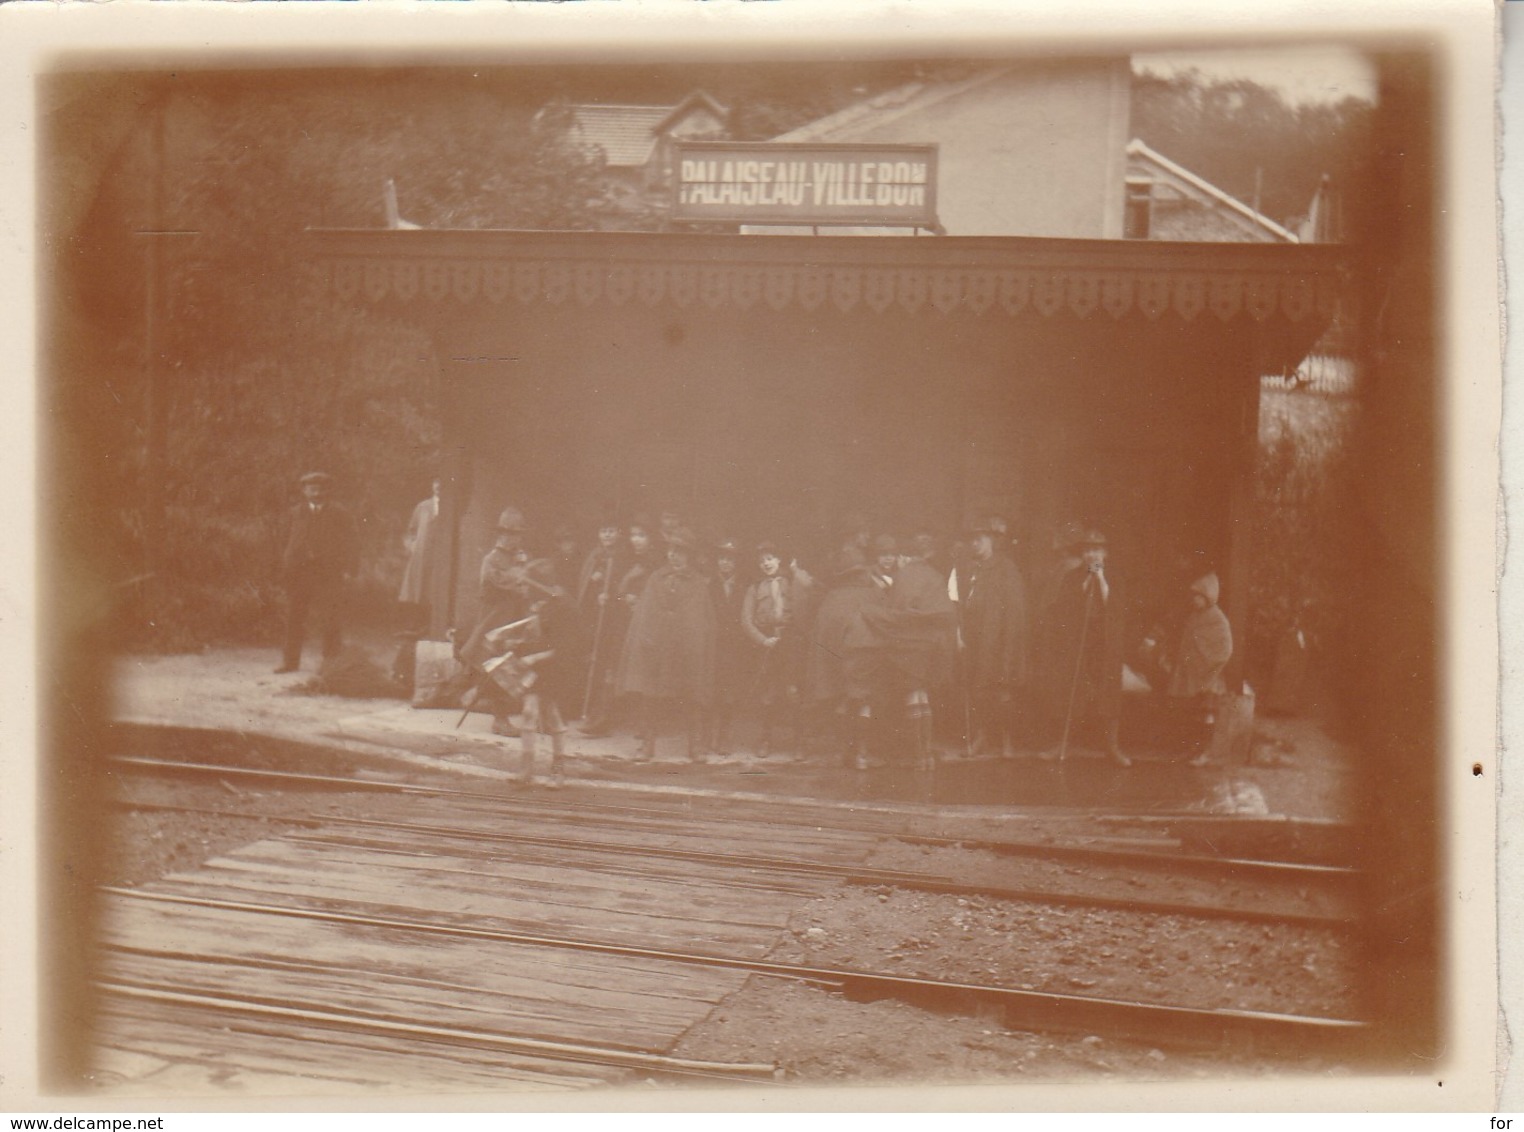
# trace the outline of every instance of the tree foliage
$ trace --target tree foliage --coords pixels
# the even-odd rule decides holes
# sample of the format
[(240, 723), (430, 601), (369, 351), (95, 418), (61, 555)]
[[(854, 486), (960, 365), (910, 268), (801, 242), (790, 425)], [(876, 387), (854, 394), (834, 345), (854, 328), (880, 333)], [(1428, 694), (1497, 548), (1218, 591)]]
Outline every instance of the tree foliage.
[[(301, 289), (307, 228), (385, 226), (387, 181), (393, 182), (402, 217), (429, 227), (592, 228), (609, 204), (598, 157), (568, 143), (563, 107), (534, 105), (484, 89), (446, 98), (427, 77), (392, 78), (363, 93), (326, 82), (277, 84), (232, 81), (181, 91), (166, 83), (110, 171), (91, 220), (95, 241), (118, 269), (92, 282), (94, 311), (114, 308), (137, 344), (114, 351), (123, 385), (135, 385), (136, 428), (121, 433), (121, 520), (140, 561), (157, 574), (137, 612), (147, 639), (169, 648), (227, 638), (271, 639), (278, 628), (278, 560), (285, 519), (300, 473), (319, 467), (338, 477), (341, 500), (356, 511), (364, 539), (361, 594), (384, 603), (400, 570), (401, 524), (434, 473), (442, 441), (435, 398), (434, 342), (418, 327)], [(195, 236), (160, 244), (156, 263), (134, 233), (167, 229)], [(151, 318), (132, 318), (145, 309), (150, 274), (159, 293)], [(138, 372), (130, 357), (151, 348), (154, 357)]]
[(1132, 133), (1148, 145), (1248, 204), (1258, 200), (1260, 212), (1285, 225), (1304, 217), (1324, 175), (1336, 189), (1348, 185), (1368, 159), (1373, 105), (1351, 96), (1334, 103), (1290, 103), (1277, 91), (1248, 80), (1209, 80), (1197, 71), (1186, 71), (1167, 78), (1145, 72), (1133, 78)]

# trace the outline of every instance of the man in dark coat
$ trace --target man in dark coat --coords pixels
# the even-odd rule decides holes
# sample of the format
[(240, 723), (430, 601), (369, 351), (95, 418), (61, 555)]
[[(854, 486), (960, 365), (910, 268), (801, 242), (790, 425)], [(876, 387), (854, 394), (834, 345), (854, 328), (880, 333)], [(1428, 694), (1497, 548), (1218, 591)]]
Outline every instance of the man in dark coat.
[(957, 610), (948, 593), (947, 580), (921, 558), (913, 546), (903, 547), (893, 579), (881, 603), (868, 606), (863, 611), (864, 622), (880, 641), (896, 693), (903, 690), (912, 732), (916, 763), (920, 769), (931, 769), (935, 764), (932, 736), (931, 688), (950, 682), (956, 643)]
[(342, 620), (344, 587), (358, 565), (358, 539), (354, 521), (345, 510), (327, 499), (332, 477), (322, 472), (311, 472), (300, 479), (305, 500), (294, 508), (282, 561), (288, 604), (282, 662), (275, 672), (284, 674), (299, 669), (309, 607), (318, 611), (324, 660), (335, 658), (342, 646)]
[(873, 726), (873, 698), (879, 655), (878, 640), (864, 622), (864, 609), (883, 600), (881, 591), (860, 550), (845, 548), (837, 554), (824, 594), (816, 606), (806, 662), (804, 694), (807, 702), (816, 712), (831, 712), (840, 724), (838, 738), (847, 761), (855, 761), (860, 769), (867, 769), (870, 733)]
[(1000, 533), (986, 524), (969, 533), (970, 553), (957, 575), (963, 679), (970, 699), (974, 734), (972, 745), (976, 751), (993, 742), (1000, 742), (1002, 753), (1011, 756), (1012, 718), (1027, 680), (1029, 640), (1025, 590), (1017, 565), (995, 545)]
[(680, 527), (667, 539), (667, 564), (654, 571), (646, 582), (631, 619), (616, 680), (616, 692), (639, 697), (642, 707), (641, 756), (654, 758), (657, 721), (664, 707), (675, 702), (685, 717), (689, 759), (700, 757), (702, 715), (712, 700), (715, 650), (715, 616), (708, 581), (691, 566), (696, 541), (690, 531)]
[(746, 689), (746, 664), (750, 651), (742, 620), (742, 611), (747, 589), (738, 577), (739, 549), (734, 539), (724, 539), (715, 547), (715, 574), (710, 580), (710, 590), (716, 622), (716, 659), (713, 706), (706, 744), (711, 753), (722, 756), (729, 753), (731, 724), (736, 707)]
[(1114, 763), (1125, 768), (1132, 763), (1119, 747), (1123, 657), (1124, 613), (1122, 600), (1105, 571), (1107, 546), (1104, 534), (1090, 530), (1078, 545), (1081, 563), (1058, 578), (1049, 608), (1043, 660), (1049, 710), (1058, 713), (1062, 725), (1057, 747), (1045, 753), (1045, 757), (1064, 757), (1071, 739), (1091, 729)]

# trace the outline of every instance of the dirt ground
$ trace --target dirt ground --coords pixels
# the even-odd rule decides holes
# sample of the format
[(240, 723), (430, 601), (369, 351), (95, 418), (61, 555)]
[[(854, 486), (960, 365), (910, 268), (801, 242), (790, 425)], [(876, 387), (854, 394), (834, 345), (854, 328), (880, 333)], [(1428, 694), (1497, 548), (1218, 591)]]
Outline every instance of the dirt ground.
[[(865, 969), (1055, 992), (1348, 1017), (1352, 1014), (1356, 953), (1337, 932), (1161, 916), (1141, 922), (1120, 913), (870, 887), (844, 887), (801, 906), (769, 958), (812, 965)], [(758, 976), (684, 1036), (672, 1053), (698, 1059), (774, 1063), (783, 1083), (941, 1083), (1112, 1078), (1150, 1080), (1270, 1073), (1286, 1066), (1241, 1050), (1168, 1049), (1097, 1035), (1050, 1035), (1009, 1030), (987, 1019), (934, 1012), (895, 1002), (852, 1002), (842, 995), (785, 979)], [(196, 867), (210, 858), (325, 816), (423, 820), (448, 815), (440, 800), (338, 790), (291, 794), (222, 782), (213, 784), (137, 778), (122, 781), (104, 855), (105, 883), (131, 887)], [(959, 853), (975, 860), (978, 850), (940, 848), (932, 851), (940, 869), (956, 868)], [(1342, 1073), (1340, 1066), (1297, 1060), (1297, 1072)], [(169, 806), (236, 811), (239, 817), (186, 813)]]
[[(875, 970), (1060, 993), (1349, 1018), (1358, 1016), (1359, 957), (1354, 941), (1339, 930), (1158, 915), (1148, 918), (1109, 910), (883, 888), (845, 886), (800, 907), (770, 957), (780, 961)], [(781, 1080), (796, 1083), (979, 1082), (1110, 1078), (1154, 1080), (1278, 1072), (1287, 1066), (1244, 1050), (1163, 1049), (1097, 1035), (1046, 1035), (1007, 1030), (985, 1018), (939, 1014), (897, 1002), (860, 1002), (802, 983), (759, 975), (685, 1035), (673, 1053), (702, 1059), (774, 1062)], [(141, 885), (321, 816), (418, 819), (435, 801), (338, 788), (291, 795), (234, 775), (215, 783), (123, 777), (106, 835), (105, 883)], [(309, 693), (313, 672), (276, 676), (272, 652), (249, 649), (176, 656), (122, 657), (118, 664), (118, 717), (228, 732), (328, 740), (402, 706), (397, 696), (369, 699)], [(1304, 721), (1266, 721), (1259, 730), (1255, 761), (1211, 778), (1202, 808), (1227, 813), (1270, 812), (1315, 818), (1347, 817), (1353, 757)], [(1151, 896), (1174, 901), (1232, 901), (1220, 882), (1177, 876), (1112, 875), (1104, 868), (993, 855), (980, 849), (888, 842), (868, 862), (877, 869), (933, 873), (979, 885)], [(371, 774), (338, 741), (317, 774)], [(1342, 1074), (1341, 1065), (1298, 1058), (1296, 1072)], [(185, 813), (167, 807), (218, 808), (238, 816)], [(1292, 894), (1286, 907), (1309, 907), (1318, 897)], [(474, 754), (458, 756), (462, 766), (493, 761)], [(511, 789), (477, 778), (468, 789)]]

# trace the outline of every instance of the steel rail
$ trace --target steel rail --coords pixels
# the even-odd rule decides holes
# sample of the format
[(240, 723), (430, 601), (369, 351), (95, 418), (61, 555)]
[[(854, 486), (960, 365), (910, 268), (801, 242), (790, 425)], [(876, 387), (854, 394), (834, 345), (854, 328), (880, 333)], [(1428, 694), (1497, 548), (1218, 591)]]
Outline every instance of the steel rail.
[(566, 851), (648, 857), (835, 878), (855, 887), (884, 886), (939, 894), (1078, 907), (1092, 907), (1152, 914), (1226, 919), (1258, 923), (1289, 923), (1321, 927), (1350, 927), (1356, 922), (1355, 916), (1303, 911), (1278, 912), (1264, 907), (1249, 908), (1061, 892), (1037, 889), (976, 885), (935, 874), (876, 869), (856, 865), (675, 848), (588, 841), (506, 831), (465, 831), (448, 827), (335, 816), (324, 824), (462, 838), (493, 843), (532, 845)]
[[(1197, 855), (1160, 850), (1144, 850), (1113, 847), (999, 840), (984, 838), (935, 836), (841, 825), (819, 825), (815, 828), (874, 834), (916, 845), (987, 850), (994, 854), (1120, 864), (1241, 879), (1358, 879), (1359, 871), (1348, 867)], [(415, 795), (485, 800), (506, 811), (558, 812), (577, 817), (592, 809), (613, 813), (654, 814), (670, 818), (705, 819), (668, 810), (578, 803), (575, 808), (526, 803), (496, 794), (288, 772), (145, 759), (133, 756), (117, 756), (114, 760), (136, 768), (228, 777), (247, 777)]]
[[(1206, 856), (1181, 852), (1119, 849), (1093, 845), (1006, 841), (967, 838), (953, 840), (958, 847), (984, 850), (1003, 856), (1036, 857), (1092, 863), (1125, 863), (1132, 866), (1237, 879), (1324, 881), (1328, 880), (1357, 881), (1362, 875), (1359, 870), (1345, 866), (1309, 864), (1234, 857)], [(948, 840), (905, 834), (896, 838), (909, 844), (942, 845)]]
[(550, 1060), (599, 1065), (661, 1075), (749, 1083), (773, 1080), (777, 1071), (775, 1065), (756, 1063), (718, 1063), (679, 1058), (653, 1052), (528, 1038), (488, 1031), (421, 1024), (385, 1014), (311, 1009), (270, 1000), (194, 993), (171, 987), (121, 981), (97, 980), (96, 985), (108, 993), (154, 1002), (222, 1011), (256, 1017), (315, 1024), (325, 1027), (397, 1037), (408, 1037), (456, 1047), (487, 1048)]
[[(600, 842), (503, 831), (466, 830), (452, 827), (335, 816), (315, 816), (268, 819), (303, 828), (340, 826), (431, 835), (499, 844), (517, 844), (626, 859), (639, 856), (815, 877), (828, 877), (855, 887), (889, 887), (936, 894), (1066, 907), (1107, 909), (1133, 913), (1257, 923), (1288, 924), (1317, 928), (1350, 929), (1358, 925), (1358, 917), (1352, 913), (1288, 910), (1127, 897), (1057, 891), (1051, 889), (972, 884), (936, 874), (874, 869), (862, 866), (612, 842)], [(246, 817), (235, 812), (207, 808), (149, 804), (121, 803), (143, 811), (192, 813), (217, 817)], [(386, 844), (352, 842), (374, 850), (404, 854), (409, 852)], [(328, 839), (295, 835), (297, 840), (328, 844)]]
[(243, 912), (330, 923), (608, 955), (788, 977), (841, 991), (857, 1001), (892, 999), (944, 1010), (949, 1006), (974, 1012), (994, 1008), (1009, 1028), (1070, 1031), (1103, 1029), (1114, 1035), (1196, 1047), (1236, 1041), (1288, 1046), (1305, 1054), (1311, 1042), (1354, 1042), (1369, 1030), (1367, 1022), (1230, 1009), (1199, 1008), (1071, 995), (836, 968), (812, 968), (803, 965), (624, 945), (441, 923), (247, 901), (234, 901), (104, 886), (100, 891), (128, 899)]

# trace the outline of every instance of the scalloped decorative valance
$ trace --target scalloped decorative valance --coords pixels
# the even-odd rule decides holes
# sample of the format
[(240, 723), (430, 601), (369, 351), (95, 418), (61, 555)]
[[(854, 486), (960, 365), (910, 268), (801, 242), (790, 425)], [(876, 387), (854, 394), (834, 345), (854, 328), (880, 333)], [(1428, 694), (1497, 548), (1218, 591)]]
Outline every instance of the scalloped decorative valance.
[(1008, 315), (1070, 316), (1085, 319), (1101, 314), (1117, 320), (1135, 311), (1152, 321), (1168, 314), (1189, 322), (1205, 313), (1225, 322), (1245, 313), (1259, 323), (1277, 316), (1295, 323), (1310, 317), (1330, 318), (1338, 300), (1340, 280), (1333, 273), (1144, 271), (1083, 268), (977, 268), (648, 263), (595, 263), (558, 260), (364, 259), (345, 256), (316, 263), (314, 285), (345, 301), (578, 305), (610, 304), (746, 310), (759, 306), (810, 311), (827, 305), (844, 314), (862, 308), (877, 314), (934, 312), (945, 316), (961, 310), (980, 316), (993, 309)]

